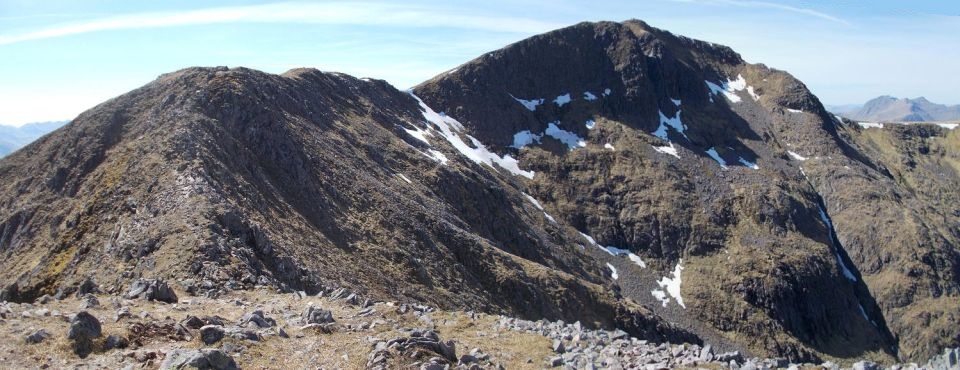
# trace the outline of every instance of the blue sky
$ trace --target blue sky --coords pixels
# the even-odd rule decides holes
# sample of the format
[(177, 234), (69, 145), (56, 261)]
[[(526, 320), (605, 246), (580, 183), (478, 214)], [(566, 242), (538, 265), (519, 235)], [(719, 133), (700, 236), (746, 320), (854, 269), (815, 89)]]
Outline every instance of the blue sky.
[(858, 103), (882, 94), (904, 97), (924, 96), (935, 102), (960, 104), (960, 75), (956, 68), (960, 55), (960, 3), (953, 0), (914, 2), (879, 0), (777, 0), (507, 1), (493, 0), (482, 2), (434, 1), (386, 2), (350, 1), (269, 2), (261, 1), (132, 1), (0, 0), (0, 125), (71, 118), (89, 107), (153, 80), (160, 74), (190, 66), (245, 66), (277, 73), (299, 66), (385, 79), (402, 90), (484, 53), (529, 36), (582, 21), (639, 19), (672, 32), (733, 47), (747, 60), (791, 72), (807, 84), (826, 104)]

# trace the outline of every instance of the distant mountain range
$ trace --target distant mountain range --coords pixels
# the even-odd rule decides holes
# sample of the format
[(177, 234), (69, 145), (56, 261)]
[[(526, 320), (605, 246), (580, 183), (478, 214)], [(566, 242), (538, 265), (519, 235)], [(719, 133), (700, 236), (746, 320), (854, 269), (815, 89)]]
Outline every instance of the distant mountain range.
[(916, 99), (902, 98), (897, 98), (889, 96), (880, 96), (869, 101), (862, 105), (846, 105), (828, 106), (827, 108), (832, 112), (850, 119), (869, 121), (904, 122), (936, 122), (960, 120), (960, 105), (954, 105), (950, 106), (931, 102), (922, 96)]
[(17, 127), (0, 125), (0, 158), (32, 142), (38, 138), (68, 123), (70, 121), (54, 121), (52, 122), (46, 122), (32, 123)]

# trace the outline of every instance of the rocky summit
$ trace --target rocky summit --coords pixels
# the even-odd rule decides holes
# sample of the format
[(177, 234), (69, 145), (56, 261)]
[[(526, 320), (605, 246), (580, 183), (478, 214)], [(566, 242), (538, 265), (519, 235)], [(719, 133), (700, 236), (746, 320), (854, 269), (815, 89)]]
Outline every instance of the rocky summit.
[[(33, 364), (194, 368), (274, 367), (259, 356), (290, 359), (283, 367), (434, 368), (474, 366), (612, 368), (847, 366), (870, 368), (902, 362), (955, 366), (960, 337), (960, 192), (960, 139), (950, 126), (924, 125), (868, 127), (829, 114), (817, 98), (788, 73), (745, 61), (730, 48), (683, 37), (634, 21), (584, 23), (536, 36), (483, 55), (404, 92), (382, 81), (302, 68), (276, 75), (243, 68), (190, 68), (172, 73), (85, 112), (64, 127), (0, 160), (0, 300), (22, 340), (12, 346), (62, 341), (57, 359), (32, 352), (15, 360)], [(20, 321), (42, 303), (73, 312), (59, 324)], [(131, 301), (161, 308), (168, 323), (150, 319), (150, 307), (134, 323)], [(110, 318), (125, 325), (92, 326), (104, 302), (114, 302)], [(320, 294), (324, 299), (291, 306), (289, 295), (302, 299)], [(375, 313), (406, 315), (409, 309), (420, 313), (408, 320)], [(360, 336), (346, 333), (367, 333), (367, 344), (353, 347)], [(226, 309), (236, 299), (243, 312)], [(295, 349), (282, 341), (294, 334)], [(102, 362), (114, 351), (119, 362)], [(283, 328), (297, 322), (297, 335)]]

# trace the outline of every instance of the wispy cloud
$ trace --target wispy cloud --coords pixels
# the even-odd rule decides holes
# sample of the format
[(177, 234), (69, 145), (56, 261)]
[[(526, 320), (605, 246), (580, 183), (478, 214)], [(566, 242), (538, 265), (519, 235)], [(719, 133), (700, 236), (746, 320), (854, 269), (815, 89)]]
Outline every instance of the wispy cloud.
[(710, 4), (725, 5), (749, 8), (761, 8), (785, 11), (800, 14), (811, 16), (822, 19), (846, 25), (851, 23), (841, 18), (812, 9), (798, 7), (777, 3), (765, 1), (745, 0), (669, 0), (673, 2), (688, 3), (697, 3)]
[(99, 18), (73, 23), (62, 24), (25, 32), (0, 35), (0, 45), (2, 45), (102, 31), (246, 22), (253, 23), (300, 23), (354, 25), (408, 27), (413, 28), (440, 27), (529, 34), (547, 31), (563, 25), (524, 18), (472, 15), (429, 8), (418, 8), (380, 3), (354, 2), (316, 3), (288, 2), (271, 4), (212, 8), (184, 11), (139, 13)]

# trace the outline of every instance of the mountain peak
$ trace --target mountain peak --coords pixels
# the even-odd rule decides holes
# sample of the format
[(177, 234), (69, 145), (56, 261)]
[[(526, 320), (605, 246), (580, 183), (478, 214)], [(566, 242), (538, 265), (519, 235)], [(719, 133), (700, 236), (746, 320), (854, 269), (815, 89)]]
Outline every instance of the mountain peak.
[[(804, 155), (848, 159), (845, 165), (863, 168), (862, 158), (846, 145), (836, 131), (840, 126), (805, 86), (787, 73), (745, 62), (727, 47), (671, 34), (635, 20), (618, 23), (583, 23), (520, 41), (493, 53), (494, 57), (483, 56), (415, 87), (413, 92), (427, 104), (459, 121), (470, 135), (500, 155), (511, 155), (521, 169), (535, 173), (528, 181), (528, 193), (548, 209), (563, 209), (557, 222), (567, 222), (593, 244), (644, 260), (658, 261), (659, 267), (701, 281), (737, 280), (713, 269), (697, 270), (696, 266), (740, 264), (744, 255), (734, 262), (710, 251), (728, 248), (748, 251), (749, 259), (782, 258), (774, 245), (800, 245), (802, 237), (785, 237), (758, 245), (737, 247), (720, 232), (739, 222), (752, 223), (752, 215), (724, 222), (726, 212), (740, 202), (732, 189), (746, 189), (775, 198), (789, 197), (806, 206), (768, 216), (788, 224), (787, 212), (818, 214), (814, 195), (799, 168), (783, 161), (784, 143), (804, 148)], [(862, 317), (853, 302), (867, 293), (839, 272), (831, 278), (811, 271), (827, 271), (805, 265), (812, 260), (837, 261), (836, 257), (820, 256), (806, 249), (793, 262), (812, 274), (792, 277), (797, 281), (834, 280), (844, 293), (798, 293), (794, 296), (773, 298), (837, 306), (826, 311), (846, 313), (829, 319), (814, 312), (791, 311), (789, 316), (807, 318), (802, 324), (760, 307), (768, 319), (805, 333), (844, 325), (852, 331), (873, 330), (877, 343), (849, 337), (844, 345), (854, 348), (876, 347), (880, 352), (891, 336), (854, 319)], [(684, 320), (657, 306), (689, 308), (688, 296), (672, 299), (655, 285), (640, 285), (624, 290), (624, 296), (649, 304), (670, 320)], [(747, 291), (736, 297), (701, 287), (688, 287), (701, 297), (699, 312), (722, 312), (727, 307), (744, 304), (738, 297), (767, 294)], [(800, 338), (776, 345), (785, 353), (805, 358), (817, 350)], [(768, 325), (741, 323), (725, 329), (756, 339), (771, 335), (748, 328)], [(781, 206), (752, 203), (743, 205), (745, 214), (760, 214)], [(644, 273), (618, 265), (618, 280), (631, 281)], [(785, 195), (773, 182), (796, 183), (797, 194)], [(677, 205), (695, 206), (704, 216), (688, 217), (689, 209)], [(690, 240), (718, 240), (713, 248)], [(816, 224), (807, 222), (785, 228), (804, 229)], [(823, 232), (808, 230), (800, 233), (819, 236)], [(786, 303), (768, 303), (780, 308), (793, 307)], [(710, 276), (697, 276), (695, 271), (708, 271)], [(810, 292), (820, 288), (805, 287), (800, 290)], [(709, 337), (710, 329), (696, 332)], [(850, 320), (833, 321), (845, 314)]]
[[(730, 48), (672, 34), (635, 19), (622, 22), (586, 22), (532, 37), (482, 55), (405, 93), (381, 81), (304, 68), (277, 75), (244, 68), (196, 67), (165, 74), (146, 85), (88, 110), (64, 127), (0, 161), (0, 300), (31, 302), (45, 295), (66, 296), (93, 284), (114, 295), (138, 278), (178, 280), (184, 292), (217, 297), (228, 291), (262, 287), (287, 292), (355, 294), (375, 299), (571, 322), (593, 327), (619, 328), (640, 339), (711, 344), (715, 349), (819, 363), (821, 359), (919, 359), (946, 345), (955, 346), (960, 330), (950, 319), (958, 313), (957, 231), (960, 215), (944, 205), (960, 204), (957, 175), (949, 167), (955, 145), (946, 131), (926, 124), (867, 130), (829, 114), (803, 83), (784, 71), (746, 62)], [(424, 312), (419, 322), (431, 326), (430, 316)]]
[(897, 98), (888, 95), (884, 95), (870, 100), (862, 106), (853, 111), (839, 113), (856, 120), (891, 122), (940, 122), (960, 120), (960, 105), (950, 106), (934, 103), (922, 96), (914, 99), (906, 98)]

